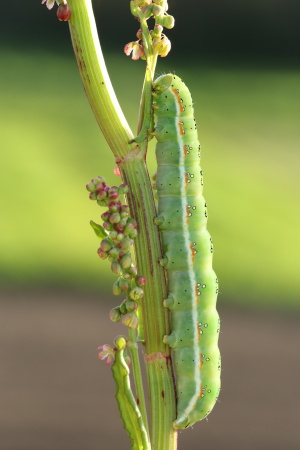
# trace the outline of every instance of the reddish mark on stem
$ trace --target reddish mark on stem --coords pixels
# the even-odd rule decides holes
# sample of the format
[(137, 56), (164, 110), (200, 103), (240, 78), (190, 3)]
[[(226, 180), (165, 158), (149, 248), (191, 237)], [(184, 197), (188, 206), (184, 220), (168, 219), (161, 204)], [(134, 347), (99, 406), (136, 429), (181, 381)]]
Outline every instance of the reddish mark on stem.
[(164, 400), (165, 396), (164, 390), (162, 390), (161, 395)]

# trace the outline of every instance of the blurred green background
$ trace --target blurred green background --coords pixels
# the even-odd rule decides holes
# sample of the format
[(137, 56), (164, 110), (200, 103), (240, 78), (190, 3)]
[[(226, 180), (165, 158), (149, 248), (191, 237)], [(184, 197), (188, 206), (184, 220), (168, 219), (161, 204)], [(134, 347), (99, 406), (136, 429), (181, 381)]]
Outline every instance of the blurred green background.
[[(205, 176), (205, 194), (209, 207), (209, 228), (215, 243), (214, 265), (220, 280), (221, 292), (220, 301), (289, 309), (299, 307), (299, 233), (300, 225), (299, 196), (300, 78), (298, 53), (299, 31), (295, 19), (299, 3), (291, 1), (233, 2), (214, 1), (211, 5), (192, 2), (192, 11), (185, 11), (181, 2), (170, 2), (170, 12), (176, 15), (176, 27), (167, 33), (172, 38), (173, 50), (168, 58), (159, 60), (157, 74), (173, 71), (182, 77), (192, 92), (202, 148), (202, 165)], [(89, 179), (100, 174), (113, 184), (119, 181), (113, 174), (114, 160), (94, 120), (79, 79), (69, 40), (67, 24), (58, 22), (54, 10), (50, 12), (37, 1), (25, 2), (20, 0), (3, 6), (7, 19), (1, 30), (1, 71), (0, 75), (1, 115), (1, 196), (0, 273), (2, 286), (26, 286), (63, 287), (86, 290), (110, 290), (112, 278), (106, 263), (97, 259), (96, 251), (98, 242), (89, 226), (89, 219), (99, 221), (100, 209), (89, 200), (84, 185)], [(137, 25), (129, 13), (127, 2), (118, 0), (113, 12), (107, 2), (94, 2), (95, 10), (109, 71), (122, 106), (131, 126), (135, 129), (144, 65), (142, 61), (133, 62), (123, 54), (123, 45), (134, 38)], [(153, 143), (148, 155), (150, 173), (155, 171)]]

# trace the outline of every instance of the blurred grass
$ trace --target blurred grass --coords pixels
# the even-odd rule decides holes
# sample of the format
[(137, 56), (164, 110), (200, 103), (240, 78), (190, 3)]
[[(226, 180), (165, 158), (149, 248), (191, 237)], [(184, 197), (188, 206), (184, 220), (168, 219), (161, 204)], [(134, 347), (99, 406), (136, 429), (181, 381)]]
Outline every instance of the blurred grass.
[[(209, 207), (209, 229), (213, 237), (215, 246), (214, 265), (219, 277), (221, 293), (220, 300), (267, 307), (299, 308), (299, 246), (300, 213), (299, 208), (300, 72), (296, 70), (228, 67), (196, 66), (189, 70), (189, 64), (171, 60), (160, 62), (158, 74), (174, 70), (184, 79), (193, 94), (202, 150), (202, 166), (204, 170), (205, 194)], [(96, 254), (98, 242), (89, 225), (89, 219), (100, 221), (101, 209), (88, 199), (85, 184), (90, 178), (102, 174), (114, 185), (120, 181), (113, 173), (114, 160), (97, 126), (85, 97), (73, 59), (45, 53), (20, 53), (2, 50), (0, 79), (1, 167), (0, 186), (1, 190), (0, 277), (2, 285), (39, 285), (110, 290), (113, 278), (106, 263), (99, 260)], [(108, 55), (107, 60), (113, 83), (131, 125), (135, 128), (140, 91), (143, 77), (143, 63), (135, 63), (121, 55)], [(150, 174), (155, 171), (154, 145), (152, 141), (149, 157)]]

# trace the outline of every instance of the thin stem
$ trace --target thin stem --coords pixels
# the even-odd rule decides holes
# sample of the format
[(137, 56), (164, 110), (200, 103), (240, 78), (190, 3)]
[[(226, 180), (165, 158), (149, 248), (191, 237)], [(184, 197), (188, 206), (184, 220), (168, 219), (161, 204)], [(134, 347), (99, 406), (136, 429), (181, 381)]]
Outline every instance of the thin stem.
[(136, 329), (129, 329), (129, 341), (127, 345), (130, 351), (132, 360), (132, 366), (135, 385), (137, 397), (137, 402), (143, 419), (144, 425), (146, 429), (149, 437), (149, 431), (145, 398), (141, 370), (138, 350), (138, 346), (136, 340)]

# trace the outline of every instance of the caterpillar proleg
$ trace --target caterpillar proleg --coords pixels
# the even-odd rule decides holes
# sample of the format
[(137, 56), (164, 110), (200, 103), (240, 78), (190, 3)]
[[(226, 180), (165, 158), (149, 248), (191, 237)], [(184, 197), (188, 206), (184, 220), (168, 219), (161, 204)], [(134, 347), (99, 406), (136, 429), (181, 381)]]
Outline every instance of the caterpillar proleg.
[(164, 337), (164, 341), (172, 348), (176, 377), (177, 399), (177, 417), (173, 425), (177, 429), (186, 428), (203, 419), (210, 413), (217, 399), (220, 389), (220, 356), (218, 345), (220, 322), (216, 307), (218, 288), (218, 282), (212, 267), (212, 257), (213, 247), (212, 240), (207, 230), (207, 206), (202, 194), (203, 188), (203, 179), (200, 164), (200, 145), (198, 139), (191, 96), (189, 90), (179, 77), (170, 74), (160, 76), (153, 84), (153, 106), (157, 119), (154, 135), (157, 139), (156, 154), (158, 168), (156, 183), (158, 198), (158, 214), (157, 223), (162, 234), (164, 267), (167, 271), (169, 294), (163, 304), (171, 310), (171, 334)]

